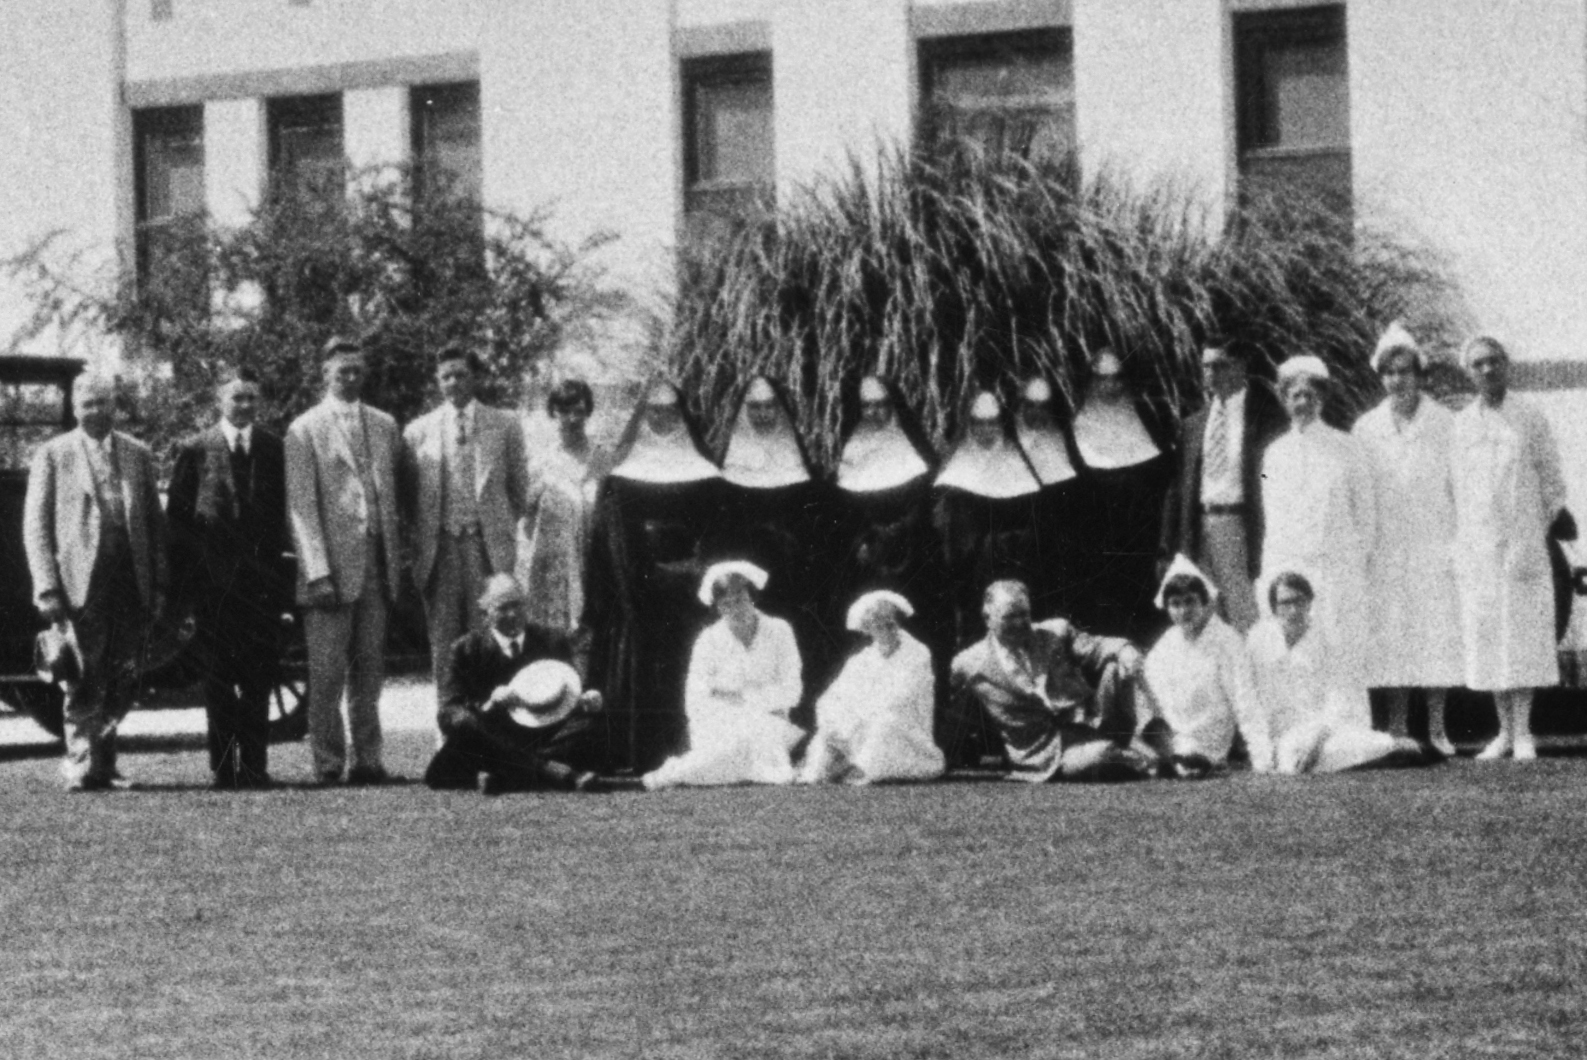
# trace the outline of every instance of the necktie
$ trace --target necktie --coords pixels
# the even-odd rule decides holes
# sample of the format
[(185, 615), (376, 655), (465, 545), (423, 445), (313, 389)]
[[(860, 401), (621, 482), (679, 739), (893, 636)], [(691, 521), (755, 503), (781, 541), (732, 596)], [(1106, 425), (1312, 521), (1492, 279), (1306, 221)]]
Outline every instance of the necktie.
[(1204, 479), (1216, 483), (1221, 483), (1227, 480), (1231, 464), (1228, 441), (1229, 419), (1226, 400), (1217, 397), (1213, 403), (1209, 412), (1204, 454)]

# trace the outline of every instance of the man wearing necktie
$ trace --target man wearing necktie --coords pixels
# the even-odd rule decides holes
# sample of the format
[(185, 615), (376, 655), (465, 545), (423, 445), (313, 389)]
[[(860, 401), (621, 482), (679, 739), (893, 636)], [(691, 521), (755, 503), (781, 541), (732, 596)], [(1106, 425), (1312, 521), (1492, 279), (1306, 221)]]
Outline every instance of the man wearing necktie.
[(1261, 567), (1262, 517), (1260, 461), (1263, 448), (1286, 427), (1286, 417), (1267, 384), (1248, 382), (1244, 353), (1237, 347), (1214, 340), (1203, 349), (1202, 368), (1207, 405), (1184, 420), (1175, 477), (1165, 502), (1159, 566), (1164, 571), (1174, 555), (1182, 553), (1204, 571), (1219, 591), (1219, 605), (1225, 619), (1243, 634), (1256, 622), (1258, 612), (1253, 586)]
[(291, 587), (284, 558), (288, 548), (283, 440), (255, 423), (260, 397), (259, 377), (246, 367), (226, 375), (217, 390), (220, 420), (180, 443), (167, 496), (172, 541), (171, 560), (178, 613), (191, 614), (195, 622), (195, 649), (202, 675), (208, 724), (210, 764), (217, 789), (268, 787), (268, 700), (278, 678), (284, 615), (291, 605)]
[(86, 373), (75, 381), (73, 396), (79, 427), (42, 445), (33, 458), (24, 508), (24, 540), (37, 609), (46, 622), (73, 627), (81, 660), (81, 678), (67, 687), (64, 706), (65, 780), (70, 791), (108, 790), (119, 777), (116, 767), (116, 729), (131, 704), (148, 625), (163, 611), (166, 581), (165, 526), (152, 454), (145, 445), (114, 429), (115, 382), (107, 376)]
[[(288, 514), (298, 560), (297, 600), (303, 607), (309, 662), (308, 724), (316, 781), (325, 785), (340, 781), (345, 766), (349, 784), (381, 783), (388, 778), (382, 763), (382, 736), (378, 709), (384, 670), (384, 646), (389, 604), (396, 602), (399, 538), (396, 490), (397, 427), (394, 418), (360, 402), (366, 364), (360, 345), (344, 339), (333, 339), (326, 345), (323, 366), (328, 395), (289, 426), (285, 447)], [(348, 721), (344, 727), (341, 706), (345, 691)]]
[(439, 690), (438, 724), (444, 740), (425, 773), (425, 783), (432, 788), (473, 790), (484, 772), (486, 794), (529, 789), (600, 790), (602, 785), (595, 773), (604, 760), (606, 747), (598, 717), (603, 704), (599, 691), (565, 690), (558, 709), (527, 713), (511, 685), (522, 669), (547, 659), (572, 665), (574, 648), (567, 633), (528, 624), (525, 595), (511, 574), (491, 574), (477, 602), (483, 626), (464, 635), (453, 644), (446, 680)]
[(481, 404), (475, 397), (481, 366), (476, 354), (456, 345), (445, 348), (437, 358), (436, 378), (443, 401), (439, 407), (409, 424), (404, 433), (400, 475), (403, 520), (411, 535), (414, 579), (425, 605), (434, 677), (438, 690), (445, 685), (454, 642), (471, 628), (483, 628), (477, 602), (489, 576), (515, 571), (518, 525), (529, 509), (529, 478), (521, 423), (513, 413)]

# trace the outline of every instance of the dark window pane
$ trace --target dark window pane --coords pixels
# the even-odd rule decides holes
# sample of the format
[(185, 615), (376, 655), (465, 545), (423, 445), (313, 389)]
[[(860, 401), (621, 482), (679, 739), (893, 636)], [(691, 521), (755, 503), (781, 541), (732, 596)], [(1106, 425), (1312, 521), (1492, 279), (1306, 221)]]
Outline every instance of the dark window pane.
[(1067, 33), (1055, 30), (1026, 33), (989, 35), (928, 41), (921, 47), (922, 90), (924, 117), (923, 137), (929, 142), (966, 141), (992, 153), (1012, 152), (1034, 159), (1059, 160), (1074, 152), (1075, 122), (1072, 51)]
[(342, 108), (340, 95), (272, 98), (267, 105), (269, 131), (271, 190), (273, 195), (317, 199), (327, 202), (339, 202), (345, 194), (345, 168), (342, 129)]
[(1318, 199), (1337, 212), (1349, 214), (1352, 200), (1347, 38), (1344, 7), (1330, 6), (1236, 15), (1235, 22), (1237, 120), (1242, 199), (1299, 195)]
[(133, 115), (136, 216), (136, 259), (140, 285), (147, 291), (160, 291), (201, 305), (205, 274), (196, 251), (203, 239), (202, 219), (205, 209), (203, 128), (202, 106), (139, 110)]
[(1269, 144), (1288, 147), (1344, 146), (1349, 144), (1348, 76), (1343, 41), (1327, 43), (1312, 43), (1272, 47), (1265, 55)]
[(758, 53), (689, 62), (684, 67), (685, 133), (685, 209), (691, 234), (709, 236), (728, 231), (772, 205), (775, 164), (773, 96), (770, 55)]
[(479, 86), (477, 82), (414, 88), (410, 97), (413, 149), (422, 194), (443, 193), (478, 202), (482, 200), (483, 180)]

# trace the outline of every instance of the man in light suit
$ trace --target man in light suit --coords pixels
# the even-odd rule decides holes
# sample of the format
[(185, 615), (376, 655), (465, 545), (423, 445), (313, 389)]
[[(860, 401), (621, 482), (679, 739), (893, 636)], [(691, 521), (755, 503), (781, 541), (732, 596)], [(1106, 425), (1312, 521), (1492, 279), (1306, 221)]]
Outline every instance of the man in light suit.
[(1261, 457), (1266, 446), (1287, 427), (1287, 418), (1269, 386), (1248, 380), (1243, 350), (1216, 340), (1203, 349), (1202, 370), (1208, 405), (1185, 419), (1176, 460), (1176, 473), (1165, 501), (1159, 559), (1160, 570), (1165, 570), (1175, 554), (1184, 554), (1206, 573), (1219, 592), (1219, 607), (1225, 619), (1241, 633), (1247, 632), (1259, 617), (1253, 584), (1261, 569), (1262, 520)]
[(401, 472), (403, 515), (413, 539), (414, 579), (425, 604), (433, 668), (438, 690), (447, 688), (453, 645), (465, 632), (483, 627), (477, 602), (491, 574), (510, 574), (516, 569), (517, 527), (529, 506), (529, 481), (521, 423), (513, 413), (480, 404), (475, 397), (481, 365), (476, 355), (460, 346), (449, 346), (439, 355), (436, 376), (444, 403), (408, 425), (404, 433)]
[(63, 770), (69, 791), (107, 790), (120, 778), (116, 768), (116, 729), (130, 705), (148, 624), (163, 611), (166, 581), (165, 528), (152, 454), (145, 445), (114, 429), (115, 382), (106, 376), (86, 374), (76, 380), (73, 395), (79, 427), (42, 445), (33, 459), (24, 508), (24, 539), (36, 605), (44, 620), (55, 625), (69, 622), (75, 633), (81, 661), (81, 678), (67, 689), (64, 707), (65, 756)]
[[(399, 542), (396, 488), (398, 433), (394, 418), (359, 401), (366, 369), (363, 354), (357, 343), (335, 338), (327, 344), (323, 364), (328, 396), (290, 424), (285, 445), (288, 514), (298, 558), (297, 600), (303, 606), (309, 661), (308, 725), (316, 780), (323, 785), (338, 782), (347, 764), (346, 780), (355, 784), (376, 784), (388, 779), (382, 763), (382, 736), (378, 710), (382, 684), (388, 605), (396, 600)], [(340, 711), (344, 690), (347, 696), (351, 751)]]
[(174, 598), (180, 613), (192, 613), (196, 623), (195, 645), (202, 669), (213, 786), (226, 789), (268, 787), (269, 697), (277, 682), (283, 629), (281, 616), (291, 607), (291, 582), (283, 559), (288, 548), (283, 441), (254, 423), (261, 394), (257, 375), (245, 367), (227, 375), (217, 390), (220, 421), (180, 443), (168, 494)]
[(982, 710), (1003, 744), (1014, 778), (1034, 782), (1058, 780), (1120, 780), (1149, 777), (1157, 764), (1151, 753), (1133, 741), (1144, 658), (1126, 639), (1094, 636), (1060, 618), (1032, 624), (1029, 591), (1020, 581), (1002, 580), (989, 585), (984, 596), (985, 638), (960, 652), (951, 663), (950, 686), (954, 709), (966, 715)]

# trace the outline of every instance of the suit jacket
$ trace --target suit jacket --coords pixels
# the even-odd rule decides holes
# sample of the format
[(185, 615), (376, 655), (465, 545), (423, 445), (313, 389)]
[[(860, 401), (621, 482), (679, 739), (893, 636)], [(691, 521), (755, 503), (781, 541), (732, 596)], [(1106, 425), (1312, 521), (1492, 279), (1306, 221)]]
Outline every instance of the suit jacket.
[[(475, 453), (474, 483), (485, 549), (494, 573), (513, 573), (516, 565), (517, 528), (529, 505), (530, 488), (522, 427), (517, 417), (508, 411), (475, 404), (472, 441)], [(421, 590), (427, 586), (434, 563), (442, 527), (446, 406), (441, 406), (407, 425), (403, 439), (401, 479), (405, 519), (415, 539), (415, 580)]]
[(467, 719), (478, 715), (495, 689), (508, 683), (524, 665), (543, 659), (555, 659), (572, 664), (572, 643), (566, 634), (531, 625), (526, 628), (521, 653), (516, 660), (509, 659), (490, 630), (475, 630), (458, 639), (452, 647), (452, 665), (439, 691), (439, 728), (447, 737)]
[(281, 439), (257, 426), (252, 428), (249, 455), (251, 474), (241, 486), (234, 480), (232, 459), (225, 433), (218, 424), (181, 441), (168, 491), (167, 513), (171, 531), (171, 555), (176, 601), (187, 608), (217, 597), (239, 596), (267, 604), (267, 610), (251, 609), (272, 622), (292, 601), (284, 556), (290, 546), (287, 525), (284, 445)]
[(1016, 771), (1048, 779), (1059, 771), (1065, 731), (1079, 726), (1081, 709), (1094, 697), (1094, 687), (1107, 663), (1115, 660), (1130, 643), (1122, 638), (1105, 638), (1086, 633), (1061, 618), (1041, 623), (1034, 628), (1030, 652), (1032, 668), (1040, 680), (1047, 700), (1034, 696), (1004, 665), (989, 635), (957, 655), (951, 664), (950, 689), (956, 700), (971, 699), (986, 711), (1002, 738), (1011, 764)]
[[(359, 600), (373, 571), (364, 527), (357, 514), (357, 498), (362, 487), (348, 432), (339, 424), (333, 406), (327, 400), (299, 416), (289, 427), (285, 447), (288, 516), (298, 560), (297, 594), (299, 603), (307, 603), (307, 583), (326, 576), (333, 580), (339, 605)], [(366, 498), (370, 521), (377, 524), (386, 563), (386, 590), (392, 601), (397, 597), (400, 547), (396, 484), (398, 433), (394, 418), (364, 404), (361, 413), (377, 496)]]
[[(31, 467), (24, 509), (24, 542), (37, 605), (52, 596), (63, 598), (71, 610), (84, 606), (99, 547), (102, 518), (87, 449), (88, 438), (78, 429), (54, 438), (37, 449)], [(118, 472), (124, 499), (136, 579), (145, 606), (152, 606), (155, 591), (164, 591), (167, 580), (165, 525), (153, 457), (148, 447), (121, 432), (114, 432)]]
[[(1165, 565), (1178, 552), (1194, 559), (1200, 555), (1202, 462), (1204, 437), (1209, 410), (1205, 406), (1184, 421), (1172, 482), (1164, 504), (1160, 559)], [(1244, 519), (1251, 579), (1260, 574), (1263, 533), (1263, 513), (1260, 469), (1263, 449), (1287, 427), (1287, 418), (1267, 383), (1253, 379), (1247, 386), (1244, 408), (1240, 473), (1244, 492)]]

